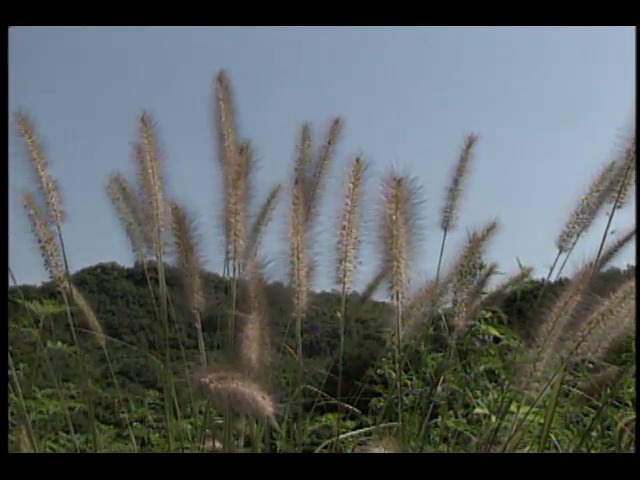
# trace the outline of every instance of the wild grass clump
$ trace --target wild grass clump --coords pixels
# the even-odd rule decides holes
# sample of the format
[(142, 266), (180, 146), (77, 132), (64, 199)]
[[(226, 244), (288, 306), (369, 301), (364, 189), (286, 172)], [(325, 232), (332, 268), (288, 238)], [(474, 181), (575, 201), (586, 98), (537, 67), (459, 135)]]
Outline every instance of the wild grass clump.
[[(114, 171), (105, 183), (106, 193), (126, 235), (148, 299), (149, 310), (136, 318), (154, 325), (152, 334), (125, 342), (108, 334), (90, 297), (73, 282), (62, 234), (67, 218), (59, 190), (32, 122), (20, 112), (14, 122), (33, 174), (33, 191), (24, 194), (24, 207), (47, 274), (60, 295), (73, 344), (55, 343), (44, 328), (60, 311), (21, 296), (19, 303), (32, 321), (11, 327), (25, 329), (34, 340), (38, 370), (41, 366), (63, 413), (57, 444), (70, 451), (104, 451), (107, 439), (118, 436), (98, 416), (106, 406), (97, 404), (93, 374), (105, 366), (116, 393), (112, 414), (131, 451), (143, 451), (150, 443), (159, 451), (367, 452), (378, 453), (441, 451), (609, 451), (630, 448), (636, 435), (628, 427), (636, 400), (627, 380), (636, 371), (629, 341), (635, 334), (635, 278), (625, 278), (600, 295), (597, 279), (636, 235), (635, 225), (609, 241), (615, 212), (629, 203), (635, 176), (635, 135), (629, 137), (618, 155), (597, 173), (555, 239), (556, 257), (543, 283), (532, 280), (533, 268), (523, 265), (493, 286), (501, 267), (487, 259), (487, 247), (500, 231), (499, 220), (487, 218), (468, 234), (452, 258), (445, 258), (445, 245), (456, 228), (479, 136), (465, 135), (440, 214), (441, 243), (434, 277), (415, 282), (423, 266), (415, 262), (425, 234), (423, 191), (417, 178), (394, 169), (372, 182), (366, 154), (352, 155), (341, 166), (338, 147), (345, 121), (333, 117), (316, 148), (310, 123), (301, 124), (290, 178), (268, 188), (266, 198), (256, 199), (256, 166), (251, 142), (242, 136), (228, 74), (221, 70), (214, 79), (213, 125), (220, 190), (218, 215), (222, 252), (222, 280), (212, 290), (205, 264), (204, 237), (194, 214), (167, 189), (164, 170), (166, 162), (156, 121), (147, 110), (138, 115), (132, 152), (132, 178)], [(10, 355), (11, 416), (18, 451), (50, 451), (52, 433), (41, 431), (28, 378)], [(277, 291), (284, 300), (277, 300), (266, 273), (263, 240), (283, 202), (287, 278)], [(550, 280), (564, 254), (557, 280), (579, 241), (605, 211), (609, 217), (601, 241), (590, 260), (561, 284)], [(124, 373), (127, 356), (144, 356), (157, 389), (142, 389), (141, 398), (125, 395), (132, 383)], [(342, 200), (337, 212), (326, 211), (322, 200), (335, 164), (344, 172)], [(55, 355), (71, 355), (81, 376), (73, 402), (67, 385), (56, 371)], [(318, 253), (329, 248), (335, 293), (313, 293), (321, 269)], [(521, 310), (510, 308), (528, 294), (527, 312), (534, 312), (529, 339), (517, 327)], [(321, 215), (334, 217), (334, 244), (317, 243)], [(358, 294), (358, 266), (365, 261), (375, 268)], [(370, 245), (365, 230), (370, 221), (376, 223), (376, 244)], [(373, 182), (379, 188), (377, 202), (366, 201)], [(148, 421), (155, 438), (139, 428)], [(372, 300), (385, 287), (385, 302)], [(80, 333), (92, 338), (92, 345), (81, 340)]]

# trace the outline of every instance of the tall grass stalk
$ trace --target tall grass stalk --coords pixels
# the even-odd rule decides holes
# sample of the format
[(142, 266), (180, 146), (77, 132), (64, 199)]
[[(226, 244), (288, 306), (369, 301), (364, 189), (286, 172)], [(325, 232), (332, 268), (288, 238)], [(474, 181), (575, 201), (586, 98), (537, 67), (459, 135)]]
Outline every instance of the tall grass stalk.
[(338, 380), (337, 397), (339, 407), (336, 422), (336, 440), (335, 449), (338, 450), (338, 437), (340, 433), (340, 424), (343, 413), (343, 400), (342, 396), (346, 314), (346, 299), (348, 291), (351, 287), (358, 258), (360, 242), (361, 205), (363, 184), (366, 165), (360, 157), (355, 157), (352, 163), (346, 184), (344, 201), (338, 227), (339, 235), (337, 245), (336, 279), (340, 289), (339, 334)]
[(417, 186), (414, 180), (408, 177), (403, 177), (392, 172), (384, 178), (382, 186), (382, 204), (380, 230), (380, 236), (385, 268), (388, 273), (388, 291), (394, 310), (393, 340), (395, 345), (395, 369), (397, 396), (397, 412), (401, 441), (404, 446), (405, 440), (405, 430), (403, 422), (402, 373), (402, 359), (403, 307), (408, 295), (409, 273), (409, 264), (417, 246), (417, 235), (416, 229), (419, 224), (417, 207), (419, 202)]
[(435, 281), (436, 285), (438, 283), (444, 254), (445, 245), (448, 233), (456, 228), (460, 203), (466, 180), (469, 174), (470, 168), (470, 163), (473, 157), (474, 149), (479, 137), (474, 134), (470, 134), (465, 137), (457, 163), (447, 193), (441, 216), (440, 227), (443, 233), (438, 260)]

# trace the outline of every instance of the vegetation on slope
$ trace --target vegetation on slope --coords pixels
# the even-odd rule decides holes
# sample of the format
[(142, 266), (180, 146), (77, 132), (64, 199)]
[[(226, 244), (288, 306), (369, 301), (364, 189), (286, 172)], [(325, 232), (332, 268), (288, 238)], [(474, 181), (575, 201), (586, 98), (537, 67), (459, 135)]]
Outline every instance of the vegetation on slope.
[[(324, 212), (320, 201), (335, 158), (344, 120), (333, 119), (316, 149), (308, 123), (302, 125), (291, 177), (258, 203), (254, 194), (255, 168), (251, 144), (239, 135), (228, 76), (220, 71), (215, 82), (222, 239), (225, 255), (222, 276), (206, 273), (201, 262), (200, 234), (187, 209), (171, 197), (164, 184), (164, 162), (154, 121), (147, 112), (140, 114), (133, 151), (134, 180), (117, 171), (109, 177), (106, 190), (137, 260), (133, 269), (105, 263), (71, 275), (64, 243), (65, 211), (57, 181), (51, 176), (46, 156), (30, 119), (18, 112), (14, 121), (34, 174), (33, 191), (25, 193), (24, 206), (50, 282), (39, 288), (16, 285), (10, 289), (9, 322), (10, 439), (15, 451), (259, 451), (263, 452), (436, 451), (630, 451), (635, 445), (635, 266), (622, 271), (609, 268), (617, 253), (635, 238), (635, 228), (609, 241), (616, 211), (627, 203), (635, 176), (635, 135), (597, 174), (556, 238), (556, 258), (544, 281), (531, 280), (531, 268), (525, 267), (497, 287), (488, 288), (499, 267), (486, 261), (485, 248), (500, 231), (500, 222), (492, 219), (473, 232), (448, 262), (447, 235), (454, 230), (478, 135), (465, 136), (441, 214), (442, 243), (435, 277), (419, 284), (412, 283), (425, 212), (418, 180), (390, 169), (382, 179), (380, 201), (370, 210), (362, 195), (370, 186), (364, 157), (353, 157), (344, 185), (344, 201), (339, 214)], [(288, 283), (267, 283), (260, 244), (279, 201), (286, 205)], [(333, 252), (336, 292), (315, 293), (318, 217), (333, 214), (338, 221)], [(354, 291), (352, 282), (363, 242), (361, 228), (366, 218), (377, 224), (378, 269), (361, 294)], [(570, 278), (560, 277), (570, 256), (596, 219), (606, 212), (609, 220), (591, 259)], [(386, 293), (387, 302), (372, 301), (375, 292)]]

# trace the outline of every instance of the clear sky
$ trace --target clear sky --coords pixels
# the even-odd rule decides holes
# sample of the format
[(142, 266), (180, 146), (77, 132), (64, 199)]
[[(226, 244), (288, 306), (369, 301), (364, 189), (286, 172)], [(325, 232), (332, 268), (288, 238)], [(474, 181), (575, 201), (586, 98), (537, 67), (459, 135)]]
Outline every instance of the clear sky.
[[(167, 157), (166, 168), (170, 192), (199, 216), (209, 268), (218, 271), (221, 265), (220, 231), (217, 223), (220, 192), (211, 118), (214, 74), (221, 68), (227, 69), (233, 86), (242, 135), (251, 139), (260, 162), (258, 198), (263, 198), (270, 186), (289, 179), (296, 137), (302, 121), (311, 121), (317, 138), (333, 115), (344, 117), (345, 129), (326, 199), (319, 243), (320, 277), (316, 287), (330, 289), (330, 249), (344, 169), (351, 155), (361, 153), (373, 164), (368, 205), (375, 201), (381, 173), (393, 165), (411, 173), (423, 184), (425, 239), (413, 267), (418, 279), (434, 274), (442, 233), (437, 229), (444, 192), (464, 134), (476, 131), (481, 137), (462, 207), (459, 230), (450, 236), (447, 252), (452, 255), (470, 230), (497, 216), (501, 227), (487, 254), (507, 274), (517, 269), (516, 257), (542, 275), (555, 256), (554, 238), (594, 173), (619, 147), (619, 136), (631, 125), (635, 106), (635, 29), (631, 27), (588, 28), (300, 27), (215, 27), (11, 28), (9, 32), (9, 108), (29, 111), (45, 141), (53, 172), (58, 177), (69, 220), (63, 231), (73, 271), (105, 260), (131, 265), (129, 246), (104, 191), (108, 174), (117, 169), (131, 178), (130, 145), (134, 138), (136, 117), (144, 107), (156, 117)], [(40, 283), (46, 276), (21, 206), (20, 194), (29, 187), (28, 170), (10, 127), (9, 228), (10, 265), (21, 283)], [(274, 260), (272, 279), (283, 279), (283, 209), (279, 210), (263, 251)], [(572, 258), (574, 267), (597, 248), (604, 223), (600, 221)], [(613, 226), (620, 232), (635, 224), (635, 204), (617, 214)], [(367, 246), (359, 288), (375, 266)], [(635, 263), (635, 247), (629, 247), (617, 264)]]

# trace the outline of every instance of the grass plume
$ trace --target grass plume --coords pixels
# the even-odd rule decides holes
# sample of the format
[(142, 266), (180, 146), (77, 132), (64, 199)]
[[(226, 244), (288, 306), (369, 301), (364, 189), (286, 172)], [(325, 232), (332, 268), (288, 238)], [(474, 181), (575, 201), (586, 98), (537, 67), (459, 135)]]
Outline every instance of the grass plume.
[(615, 182), (611, 194), (607, 200), (612, 205), (619, 209), (623, 208), (628, 202), (631, 190), (636, 180), (636, 134), (635, 129), (628, 140), (619, 160), (615, 176)]
[(352, 285), (355, 266), (358, 260), (358, 255), (360, 244), (360, 229), (362, 218), (362, 211), (361, 204), (366, 166), (362, 158), (358, 156), (353, 160), (346, 185), (343, 206), (339, 219), (338, 231), (339, 231), (336, 256), (336, 280), (343, 290), (348, 290)]
[(476, 316), (480, 310), (483, 298), (490, 280), (495, 274), (497, 270), (497, 263), (492, 263), (482, 268), (478, 273), (475, 283), (468, 288), (462, 300), (454, 309), (454, 314), (452, 324), (454, 328), (454, 335), (458, 335), (465, 331), (471, 322)]
[(43, 260), (45, 268), (52, 280), (61, 281), (65, 276), (65, 268), (60, 247), (50, 225), (46, 222), (46, 218), (39, 207), (33, 195), (29, 193), (23, 195), (24, 207), (27, 213), (31, 226), (32, 231), (38, 243), (38, 246)]
[[(382, 453), (406, 451), (494, 451), (496, 445), (516, 449), (550, 451), (627, 449), (633, 432), (619, 439), (609, 432), (632, 421), (635, 399), (626, 380), (615, 397), (586, 402), (584, 410), (572, 410), (584, 376), (600, 385), (630, 370), (631, 337), (635, 334), (635, 281), (628, 272), (603, 271), (636, 236), (635, 226), (614, 238), (608, 234), (613, 214), (631, 195), (629, 176), (635, 175), (635, 136), (618, 159), (602, 169), (554, 243), (565, 260), (605, 206), (614, 205), (598, 253), (566, 283), (531, 280), (532, 268), (522, 268), (491, 291), (488, 287), (499, 267), (488, 258), (487, 247), (499, 229), (494, 219), (469, 234), (455, 258), (443, 262), (447, 234), (458, 227), (458, 215), (478, 136), (465, 136), (437, 224), (443, 235), (435, 277), (414, 285), (424, 210), (416, 178), (389, 169), (382, 177), (379, 205), (364, 201), (367, 164), (360, 155), (349, 158), (341, 204), (337, 212), (322, 206), (343, 125), (340, 116), (330, 121), (323, 138), (313, 146), (310, 124), (305, 123), (297, 133), (293, 178), (271, 188), (254, 206), (254, 144), (239, 135), (228, 75), (220, 71), (214, 85), (221, 204), (219, 211), (225, 256), (222, 279), (204, 272), (203, 244), (191, 212), (168, 193), (163, 176), (164, 161), (155, 124), (146, 110), (138, 119), (133, 151), (137, 178), (131, 183), (120, 173), (110, 175), (105, 188), (135, 253), (134, 282), (100, 268), (98, 278), (111, 277), (97, 291), (103, 310), (93, 310), (88, 293), (75, 287), (92, 283), (71, 281), (60, 226), (65, 217), (41, 147), (30, 122), (16, 119), (38, 181), (36, 191), (22, 198), (49, 277), (56, 282), (66, 305), (51, 302), (52, 285), (44, 286), (46, 301), (36, 302), (34, 290), (25, 289), (21, 302), (10, 303), (10, 332), (17, 346), (11, 345), (10, 416), (15, 441), (26, 421), (34, 450), (70, 449), (99, 451), (122, 448), (122, 426), (127, 425), (132, 450), (202, 451), (208, 434), (214, 447), (218, 425), (224, 425), (224, 451), (243, 449), (248, 437), (254, 451), (322, 451), (331, 444), (338, 451), (352, 451), (360, 439), (372, 440), (363, 450)], [(286, 188), (288, 194), (285, 214), (288, 285), (268, 284), (262, 242)], [(329, 279), (339, 291), (312, 293), (321, 254), (333, 257)], [(379, 255), (368, 255), (363, 220), (371, 207), (377, 216)], [(318, 245), (320, 216), (330, 214), (334, 244)], [(77, 341), (76, 322), (94, 335), (102, 350)], [(357, 272), (363, 263), (374, 274), (360, 295), (357, 291)], [(206, 312), (206, 331), (228, 327), (229, 340), (203, 335)], [(131, 396), (128, 406), (108, 390), (121, 384)], [(368, 302), (380, 287), (386, 287), (387, 301)], [(192, 329), (184, 320), (195, 323), (200, 359), (196, 358)], [(540, 306), (535, 298), (550, 284), (553, 290)], [(72, 359), (84, 375), (79, 381), (67, 365)], [(533, 339), (515, 327), (534, 325)], [(548, 383), (535, 400), (529, 394), (544, 381)], [(138, 285), (142, 266), (149, 292)], [(40, 378), (43, 365), (49, 367), (51, 380)], [(196, 385), (207, 393), (204, 399), (193, 394)], [(288, 331), (295, 321), (295, 349)], [(174, 268), (165, 269), (164, 258), (171, 258)], [(276, 331), (283, 348), (274, 349)], [(59, 320), (67, 312), (69, 329)], [(112, 364), (109, 356), (126, 352)], [(107, 367), (112, 377), (102, 384)], [(186, 382), (174, 381), (186, 373)]]
[(81, 326), (92, 333), (97, 343), (104, 348), (106, 343), (106, 339), (101, 325), (94, 311), (84, 296), (77, 287), (68, 281), (64, 281), (60, 288), (63, 289), (72, 300), (78, 308), (81, 314), (82, 321), (80, 323)]
[(541, 318), (533, 334), (533, 343), (521, 368), (519, 376), (519, 382), (523, 391), (530, 391), (538, 387), (540, 381), (552, 368), (561, 352), (562, 346), (562, 334), (571, 323), (577, 309), (583, 302), (589, 286), (591, 269), (588, 263), (578, 272), (574, 276), (570, 283), (546, 309), (546, 313)]
[(249, 158), (250, 152), (246, 144), (242, 151), (238, 136), (235, 112), (230, 84), (227, 73), (223, 70), (217, 74), (215, 85), (217, 134), (219, 151), (218, 158), (223, 177), (224, 193), (222, 214), (226, 253), (226, 261), (237, 265), (244, 250), (246, 211), (246, 179), (248, 178), (250, 165)]
[(205, 298), (202, 279), (203, 263), (199, 236), (194, 220), (181, 205), (174, 201), (170, 205), (172, 217), (172, 227), (175, 259), (182, 276), (182, 284), (194, 322), (198, 338), (198, 343), (202, 364), (207, 365), (207, 358), (202, 329), (202, 313), (205, 307)]
[(395, 367), (397, 398), (397, 413), (400, 426), (400, 435), (403, 441), (405, 432), (403, 424), (403, 407), (400, 377), (401, 373), (403, 318), (403, 308), (406, 302), (409, 280), (409, 266), (417, 245), (417, 229), (419, 225), (419, 217), (417, 209), (419, 204), (419, 193), (414, 179), (391, 172), (383, 179), (382, 190), (382, 205), (380, 229), (380, 236), (382, 247), (384, 268), (387, 273), (389, 295), (395, 311), (394, 319)]
[[(493, 220), (482, 229), (474, 232), (470, 235), (466, 244), (455, 263), (453, 270), (447, 276), (445, 281), (450, 284), (453, 291), (453, 313), (450, 324), (453, 329), (461, 331), (468, 320), (469, 316), (466, 311), (477, 299), (474, 293), (477, 286), (483, 287), (482, 257), (488, 242), (496, 232), (498, 227), (497, 221)], [(489, 267), (483, 272), (492, 275), (496, 268)], [(488, 281), (488, 277), (483, 280)]]
[(456, 228), (459, 211), (459, 207), (465, 184), (467, 178), (469, 173), (471, 160), (472, 160), (475, 146), (478, 140), (478, 135), (474, 134), (468, 134), (464, 140), (452, 178), (446, 194), (445, 202), (441, 214), (440, 227), (443, 233), (443, 235), (436, 274), (436, 282), (439, 278), (443, 258), (445, 245), (448, 233)]
[(343, 125), (342, 119), (338, 117), (332, 120), (323, 143), (320, 148), (317, 159), (314, 164), (310, 166), (311, 171), (308, 172), (304, 187), (305, 195), (305, 221), (310, 224), (317, 215), (318, 207), (330, 169), (331, 164), (335, 156), (336, 147), (342, 131)]
[[(342, 414), (342, 381), (344, 357), (346, 320), (346, 296), (352, 285), (355, 267), (357, 263), (360, 244), (360, 230), (362, 218), (361, 204), (363, 193), (365, 169), (366, 165), (361, 157), (357, 156), (353, 159), (346, 184), (342, 210), (339, 217), (337, 250), (336, 255), (336, 280), (341, 292), (340, 298), (339, 327), (340, 334), (338, 388), (337, 396), (340, 403), (336, 426), (337, 437), (340, 431), (340, 422)], [(336, 437), (336, 449), (338, 444)]]
[(271, 395), (257, 382), (248, 378), (241, 374), (226, 368), (210, 369), (198, 375), (198, 381), (212, 400), (223, 409), (229, 407), (238, 414), (265, 420), (276, 426), (277, 407)]
[(158, 142), (158, 138), (156, 130), (156, 123), (148, 112), (143, 111), (138, 120), (138, 141), (134, 148), (136, 164), (140, 183), (140, 193), (142, 197), (142, 203), (147, 220), (152, 226), (154, 250), (161, 255), (165, 247), (165, 240), (164, 236), (168, 229), (170, 217), (165, 199), (165, 192), (163, 170), (163, 159)]
[(572, 245), (591, 225), (611, 194), (614, 184), (614, 176), (616, 168), (616, 162), (612, 161), (602, 168), (589, 187), (586, 193), (580, 200), (578, 204), (574, 209), (564, 226), (556, 241), (556, 246), (560, 252), (565, 253), (571, 249)]
[(568, 343), (568, 347), (576, 348), (573, 354), (577, 358), (585, 358), (599, 360), (604, 359), (606, 353), (622, 339), (626, 338), (635, 328), (636, 302), (636, 280), (632, 277), (619, 286), (600, 307), (585, 319), (576, 332), (568, 332), (566, 337), (573, 340)]
[(298, 384), (301, 389), (303, 374), (303, 347), (302, 340), (303, 324), (308, 305), (311, 279), (311, 268), (308, 255), (308, 230), (305, 218), (305, 198), (302, 184), (296, 178), (291, 193), (291, 209), (289, 229), (289, 283), (292, 290), (293, 300), (293, 308), (292, 315), (295, 321), (296, 353), (298, 360)]
[(279, 199), (283, 190), (282, 185), (278, 184), (270, 191), (259, 211), (250, 228), (247, 243), (247, 253), (245, 257), (245, 263), (254, 260), (257, 253), (266, 228), (270, 221), (276, 208)]
[(45, 155), (41, 140), (38, 137), (33, 123), (24, 112), (18, 112), (15, 116), (15, 123), (20, 137), (27, 153), (38, 189), (46, 205), (46, 210), (47, 214), (46, 221), (59, 226), (65, 222), (66, 215), (61, 202), (59, 188), (56, 180), (51, 174), (49, 170), (49, 164)]
[(418, 209), (420, 201), (418, 188), (414, 179), (396, 174), (392, 172), (384, 178), (382, 186), (382, 205), (380, 231), (384, 268), (387, 274), (389, 297), (400, 304), (404, 303), (407, 297), (407, 290), (409, 282), (409, 265), (418, 243), (419, 214)]
[(290, 253), (289, 282), (293, 290), (294, 299), (293, 306), (293, 316), (302, 318), (306, 311), (310, 286), (307, 231), (304, 220), (305, 211), (304, 196), (300, 183), (296, 182), (292, 188), (291, 197), (291, 211), (289, 231)]
[(151, 248), (152, 243), (149, 233), (148, 225), (144, 223), (134, 188), (121, 173), (114, 173), (109, 178), (107, 185), (107, 193), (112, 204), (120, 221), (124, 227), (128, 238), (137, 261), (142, 262), (146, 260)]
[(601, 270), (609, 264), (620, 252), (623, 249), (636, 237), (636, 226), (623, 234), (613, 243), (602, 252), (596, 262), (593, 262), (594, 273)]
[(294, 176), (302, 185), (303, 191), (307, 191), (308, 176), (313, 166), (312, 138), (311, 125), (306, 121), (301, 127), (300, 132), (300, 137), (296, 146), (296, 155)]
[(245, 303), (244, 312), (240, 313), (241, 320), (239, 351), (240, 362), (244, 370), (253, 378), (263, 379), (265, 374), (272, 365), (271, 349), (272, 345), (268, 319), (269, 311), (265, 291), (265, 281), (262, 265), (256, 260), (250, 260), (247, 269), (247, 279), (243, 282)]

